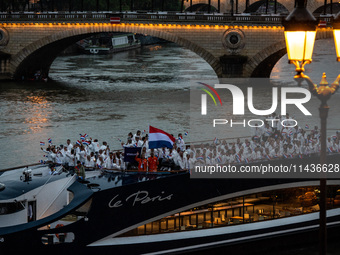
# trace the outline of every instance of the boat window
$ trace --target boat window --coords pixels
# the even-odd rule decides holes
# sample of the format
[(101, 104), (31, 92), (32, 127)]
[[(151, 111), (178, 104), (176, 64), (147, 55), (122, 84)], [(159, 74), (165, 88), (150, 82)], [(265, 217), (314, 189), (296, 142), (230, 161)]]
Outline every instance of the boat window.
[(0, 203), (0, 215), (10, 214), (15, 213), (17, 212), (25, 209), (25, 205), (24, 201), (14, 201), (16, 202)]
[(77, 209), (71, 212), (62, 218), (56, 221), (44, 226), (41, 227), (37, 230), (48, 230), (56, 228), (62, 224), (62, 225), (66, 225), (74, 223), (82, 219), (88, 220), (87, 219), (87, 215), (92, 203), (92, 198), (83, 205)]
[[(242, 224), (275, 219), (311, 213), (319, 211), (319, 187), (300, 187), (296, 188), (285, 189), (259, 193), (219, 201), (192, 208), (143, 225), (119, 236), (129, 236), (144, 235), (203, 229), (215, 227), (230, 226), (237, 224)], [(328, 186), (327, 197), (327, 208), (330, 209), (340, 207), (340, 186)]]
[(63, 233), (47, 234), (43, 235), (41, 240), (43, 244), (48, 245), (60, 244), (65, 243), (71, 243), (74, 241), (75, 237), (74, 233), (70, 232), (66, 232), (68, 233)]

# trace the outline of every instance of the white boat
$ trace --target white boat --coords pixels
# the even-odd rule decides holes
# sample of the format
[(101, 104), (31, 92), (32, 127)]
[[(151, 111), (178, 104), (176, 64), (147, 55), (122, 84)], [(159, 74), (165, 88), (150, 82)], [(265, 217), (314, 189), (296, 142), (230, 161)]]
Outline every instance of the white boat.
[[(0, 176), (0, 249), (5, 254), (16, 254), (27, 251), (27, 247), (34, 247), (34, 251), (46, 254), (67, 254), (76, 250), (83, 254), (88, 254), (108, 252), (118, 254), (168, 254), (227, 246), (229, 253), (241, 246), (269, 249), (274, 245), (313, 242), (317, 241), (319, 210), (319, 180), (288, 179), (192, 179), (187, 171), (159, 172), (136, 172), (132, 171), (110, 172), (101, 170), (87, 171), (85, 181), (79, 181), (59, 165), (52, 171), (45, 165), (6, 171)], [(340, 226), (340, 180), (328, 180), (327, 224), (330, 237), (338, 233)], [(285, 159), (286, 164), (318, 161), (318, 158), (299, 159)], [(329, 163), (338, 162), (338, 154), (328, 156)], [(272, 163), (282, 164), (282, 159)]]
[(136, 39), (134, 34), (130, 33), (128, 34), (112, 35), (110, 36), (106, 35), (102, 35), (96, 36), (86, 40), (83, 40), (83, 44), (80, 44), (83, 50), (87, 54), (94, 54), (92, 55), (101, 54), (108, 54), (133, 49), (141, 47), (141, 43)]

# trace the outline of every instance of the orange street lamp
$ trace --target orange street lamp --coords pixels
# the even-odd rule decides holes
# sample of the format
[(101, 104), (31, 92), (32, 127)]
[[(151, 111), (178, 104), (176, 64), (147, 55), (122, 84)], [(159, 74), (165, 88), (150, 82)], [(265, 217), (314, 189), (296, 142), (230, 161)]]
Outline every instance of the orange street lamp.
[(340, 59), (340, 14), (339, 12), (333, 21), (332, 24), (333, 28), (333, 32), (335, 44), (336, 52), (337, 56), (337, 60), (339, 63)]
[(286, 42), (289, 63), (293, 63), (296, 67), (297, 74), (303, 73), (305, 64), (311, 63), (316, 33), (317, 20), (314, 17), (305, 7), (305, 0), (299, 0), (296, 7), (287, 17), (283, 22), (285, 38)]

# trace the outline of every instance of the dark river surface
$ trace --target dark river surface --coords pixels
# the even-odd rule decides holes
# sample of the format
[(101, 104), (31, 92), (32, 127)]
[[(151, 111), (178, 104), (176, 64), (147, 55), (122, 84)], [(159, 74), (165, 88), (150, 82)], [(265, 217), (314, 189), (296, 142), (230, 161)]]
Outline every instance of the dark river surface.
[[(212, 68), (202, 59), (194, 53), (171, 43), (157, 45), (146, 46), (136, 50), (118, 53), (114, 55), (94, 56), (82, 55), (57, 57), (51, 68), (50, 77), (54, 80), (48, 83), (20, 82), (8, 81), (0, 83), (0, 143), (2, 148), (0, 152), (0, 170), (20, 165), (36, 163), (43, 158), (39, 143), (41, 141), (47, 143), (48, 138), (52, 139), (53, 144), (65, 144), (69, 137), (73, 143), (84, 133), (101, 141), (107, 141), (112, 149), (121, 149), (119, 139), (125, 141), (129, 131), (135, 133), (137, 129), (146, 130), (152, 125), (174, 134), (183, 133), (189, 129), (190, 108), (189, 104), (190, 80), (208, 80), (213, 84), (219, 82)], [(340, 71), (340, 64), (335, 61), (336, 57), (333, 40), (321, 40), (316, 42), (312, 64), (307, 66), (306, 72), (315, 82), (319, 83), (323, 71), (327, 71), (328, 81), (332, 82)], [(294, 74), (294, 66), (288, 65), (286, 56), (274, 67), (271, 78), (278, 85), (296, 86), (292, 78)], [(340, 91), (328, 102), (331, 106), (329, 121), (329, 135), (339, 128), (340, 108)], [(314, 247), (281, 254), (294, 254), (298, 255), (317, 254)], [(314, 97), (310, 102), (311, 112), (318, 116), (317, 110), (319, 103)], [(333, 245), (329, 254), (340, 254), (340, 250)], [(318, 125), (318, 117), (314, 121), (308, 122), (310, 126)], [(268, 91), (263, 89), (263, 99), (268, 97)], [(251, 135), (247, 130), (241, 135)], [(238, 136), (230, 132), (229, 137)], [(190, 140), (190, 134), (185, 139)]]
[[(71, 139), (73, 143), (80, 138), (79, 134), (86, 134), (101, 141), (107, 141), (111, 149), (121, 149), (119, 139), (125, 141), (129, 131), (135, 133), (137, 129), (147, 130), (149, 125), (158, 127), (176, 135), (189, 129), (190, 108), (189, 103), (190, 85), (192, 80), (200, 80), (209, 81), (213, 84), (218, 82), (216, 75), (210, 66), (200, 57), (188, 50), (171, 43), (158, 45), (147, 46), (140, 49), (111, 55), (93, 56), (83, 55), (58, 57), (51, 67), (50, 76), (54, 81), (48, 83), (20, 82), (0, 82), (0, 142), (4, 148), (0, 152), (0, 169), (38, 162), (42, 156), (39, 141), (47, 143), (47, 138), (52, 138), (53, 144), (65, 144), (67, 139)], [(332, 82), (340, 71), (340, 66), (335, 60), (335, 52), (332, 40), (322, 40), (316, 42), (313, 63), (306, 68), (306, 74), (310, 75), (314, 82), (319, 82), (322, 75), (322, 70), (328, 70), (328, 81)], [(296, 86), (292, 78), (294, 74), (294, 65), (288, 65), (285, 56), (274, 68), (271, 79), (278, 84)], [(334, 133), (339, 126), (340, 108), (339, 92), (328, 102), (331, 106), (328, 122), (329, 134)], [(315, 119), (306, 121), (302, 120), (302, 125), (306, 122), (312, 127), (319, 124), (318, 111), (319, 101), (313, 97), (308, 105)], [(256, 101), (270, 101), (271, 91), (266, 88), (262, 88), (263, 99), (258, 92)], [(250, 131), (246, 128), (243, 132), (235, 134), (231, 132), (228, 137), (246, 136), (250, 135)], [(186, 139), (190, 140), (190, 133)]]

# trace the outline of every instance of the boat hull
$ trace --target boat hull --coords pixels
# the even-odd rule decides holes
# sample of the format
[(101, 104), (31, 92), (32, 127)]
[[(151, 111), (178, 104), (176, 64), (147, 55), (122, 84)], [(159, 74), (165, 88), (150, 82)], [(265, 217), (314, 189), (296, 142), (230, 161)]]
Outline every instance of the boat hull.
[[(85, 218), (57, 229), (39, 230), (42, 224), (26, 224), (18, 229), (14, 228), (7, 232), (0, 228), (0, 249), (14, 252), (23, 251), (24, 247), (34, 247), (34, 251), (69, 254), (74, 251), (90, 254), (96, 252), (122, 254), (149, 254), (187, 253), (193, 251), (218, 248), (224, 246), (232, 247), (236, 250), (247, 245), (266, 243), (281, 245), (283, 239), (287, 244), (304, 243), (317, 240), (318, 232), (318, 212), (230, 226), (225, 225), (209, 228), (190, 230), (182, 230), (166, 233), (123, 237), (119, 236), (144, 224), (161, 219), (168, 216), (210, 203), (261, 192), (319, 185), (319, 180), (282, 179), (191, 179), (189, 173), (166, 174), (152, 173), (107, 173), (102, 176), (93, 178), (89, 180), (93, 185), (86, 188), (95, 187), (90, 195), (86, 197), (86, 201), (91, 200), (91, 207)], [(60, 233), (72, 233), (75, 237), (72, 243), (58, 243), (44, 244), (41, 239), (47, 235), (52, 235)], [(337, 232), (340, 228), (340, 207), (328, 211), (327, 219), (329, 230)], [(49, 220), (43, 223), (48, 224), (63, 217), (64, 215), (51, 215)], [(329, 180), (327, 185), (340, 185), (340, 180)], [(75, 190), (75, 196), (83, 194), (84, 189)], [(19, 239), (21, 246), (16, 245)], [(111, 183), (118, 183), (115, 187)], [(85, 199), (78, 204), (84, 203)], [(304, 238), (309, 235), (309, 239)]]

